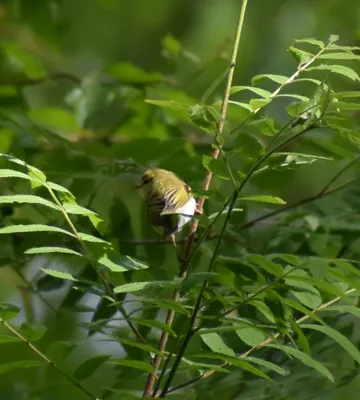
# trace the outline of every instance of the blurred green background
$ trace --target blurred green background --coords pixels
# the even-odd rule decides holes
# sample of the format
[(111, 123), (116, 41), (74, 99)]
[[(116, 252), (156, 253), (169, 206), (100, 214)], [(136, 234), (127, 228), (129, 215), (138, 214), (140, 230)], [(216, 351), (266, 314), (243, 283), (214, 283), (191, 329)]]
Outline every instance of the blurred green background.
[[(129, 281), (171, 278), (176, 272), (176, 257), (169, 245), (137, 245), (128, 241), (159, 239), (146, 221), (138, 194), (133, 189), (144, 166), (160, 166), (175, 171), (196, 190), (200, 189), (206, 171), (201, 165), (201, 155), (210, 153), (212, 139), (186, 123), (182, 110), (163, 111), (143, 101), (150, 98), (182, 101), (191, 104), (197, 103), (208, 87), (227, 67), (237, 18), (241, 4), (240, 0), (128, 0), (3, 0), (0, 5), (0, 153), (11, 153), (44, 171), (50, 179), (66, 187), (74, 193), (79, 204), (94, 209), (104, 219), (106, 236), (115, 244), (119, 253), (137, 257), (156, 267), (117, 278), (119, 284)], [(56, 360), (58, 356), (66, 370), (73, 371), (86, 359), (98, 354), (107, 354), (119, 357), (125, 355), (122, 347), (98, 334), (88, 339), (79, 323), (92, 321), (92, 309), (97, 307), (99, 299), (89, 294), (77, 298), (67, 284), (50, 291), (38, 267), (79, 271), (86, 265), (69, 262), (67, 258), (38, 256), (30, 260), (22, 255), (24, 250), (39, 242), (54, 243), (57, 239), (36, 235), (29, 237), (1, 237), (2, 265), (0, 272), (0, 300), (18, 304), (23, 311), (12, 323), (17, 325), (25, 321), (46, 326), (48, 331), (38, 345)], [(266, 73), (290, 75), (296, 70), (296, 63), (287, 49), (296, 38), (313, 37), (326, 41), (330, 34), (339, 34), (342, 44), (360, 46), (360, 2), (356, 0), (249, 0), (234, 78), (234, 85), (248, 85), (255, 74)], [(358, 377), (340, 387), (309, 376), (313, 371), (299, 368), (300, 381), (271, 384), (252, 380), (245, 394), (235, 385), (245, 378), (236, 372), (225, 379), (175, 395), (180, 399), (209, 398), (209, 390), (225, 399), (355, 399), (360, 382)], [(357, 144), (346, 143), (336, 162), (306, 166), (300, 171), (273, 172), (255, 181), (248, 191), (270, 192), (291, 201), (313, 194), (342, 166), (342, 160), (358, 150)], [(86, 397), (50, 368), (12, 371), (0, 375), (0, 399), (78, 399)], [(56, 226), (64, 226), (62, 219), (25, 206), (14, 209), (2, 208), (2, 226), (12, 221), (49, 221)], [(0, 363), (37, 358), (24, 344), (0, 344)], [(84, 383), (92, 390), (111, 386), (117, 375), (109, 365), (104, 365)], [(259, 252), (271, 245), (273, 230), (266, 226), (249, 239), (251, 245)], [(331, 210), (337, 218), (348, 217), (345, 204), (336, 198), (322, 200), (319, 209), (324, 213)], [(121, 377), (125, 388), (143, 390), (144, 374), (134, 376), (125, 369)], [(2, 180), (0, 188), (4, 193), (29, 191), (24, 182), (8, 183)], [(285, 122), (284, 102), (279, 101), (272, 104), (266, 113)], [(329, 359), (336, 359), (345, 371), (349, 362), (340, 349), (332, 349)], [(215, 179), (211, 189), (231, 193), (231, 185)], [(211, 254), (211, 244), (206, 244), (199, 258), (200, 270)], [(234, 121), (241, 119), (243, 111), (230, 107), (229, 116)], [(30, 290), (27, 282), (36, 287), (55, 312)], [(247, 210), (249, 216), (259, 215), (264, 209), (260, 205)], [(91, 231), (91, 225), (80, 218), (75, 221), (86, 231)], [(343, 89), (360, 90), (360, 84), (346, 82)], [(219, 208), (215, 200), (205, 207), (208, 214)], [(312, 149), (314, 145), (305, 141), (294, 149)], [(220, 101), (224, 90), (221, 85), (212, 98)], [(63, 361), (72, 341), (77, 343), (76, 349)], [(299, 248), (300, 244), (293, 238), (287, 249)], [(341, 138), (330, 138), (331, 143), (342, 143)], [(128, 398), (123, 394), (116, 394), (111, 399)], [(356, 171), (351, 169), (347, 176), (353, 176)], [(333, 242), (326, 250), (331, 254)], [(320, 154), (329, 155), (322, 148)], [(122, 334), (120, 321), (118, 334)], [(157, 337), (154, 331), (153, 344)]]

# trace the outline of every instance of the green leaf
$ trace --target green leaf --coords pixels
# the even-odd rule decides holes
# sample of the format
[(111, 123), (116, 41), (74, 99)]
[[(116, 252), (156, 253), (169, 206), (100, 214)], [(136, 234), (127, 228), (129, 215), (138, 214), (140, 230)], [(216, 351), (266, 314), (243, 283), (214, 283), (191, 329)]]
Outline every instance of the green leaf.
[(271, 92), (268, 91), (263, 89), (251, 86), (233, 86), (230, 91), (230, 95), (232, 95), (238, 92), (245, 90), (247, 90), (259, 95), (260, 96), (264, 98), (267, 98), (271, 96)]
[(320, 59), (328, 59), (343, 60), (341, 59), (348, 60), (360, 60), (360, 56), (352, 53), (340, 52), (326, 52), (328, 53), (324, 53), (317, 57)]
[(239, 197), (239, 200), (242, 201), (252, 201), (265, 203), (276, 204), (286, 204), (286, 202), (280, 198), (275, 196), (267, 195), (255, 195), (253, 196)]
[(16, 370), (29, 368), (48, 365), (45, 362), (41, 361), (23, 360), (25, 361), (16, 361), (4, 364), (0, 364), (0, 374), (2, 374)]
[(142, 361), (130, 360), (125, 358), (123, 359), (117, 358), (113, 358), (108, 361), (107, 360), (107, 364), (110, 364), (118, 366), (123, 366), (142, 370), (149, 373), (152, 372), (152, 366), (148, 363)]
[(95, 372), (103, 363), (107, 361), (110, 357), (109, 355), (100, 355), (102, 356), (97, 356), (89, 359), (85, 361), (74, 371), (73, 375), (75, 379), (81, 381), (87, 378)]
[(28, 180), (34, 179), (31, 177), (27, 174), (15, 170), (7, 169), (0, 169), (0, 178), (20, 178)]
[(266, 368), (279, 374), (283, 376), (285, 376), (289, 375), (289, 371), (286, 370), (273, 363), (270, 362), (262, 359), (251, 357), (246, 357), (245, 360), (250, 362), (251, 363), (257, 364)]
[(38, 340), (41, 339), (48, 329), (49, 328), (47, 328), (43, 326), (37, 326), (37, 325), (26, 322), (24, 322), (21, 326), (20, 330), (20, 334), (26, 338), (29, 341), (33, 342)]
[(227, 346), (219, 334), (215, 333), (204, 333), (206, 334), (201, 334), (200, 336), (203, 341), (213, 352), (218, 353), (224, 354), (230, 356), (235, 356), (235, 354), (233, 350)]
[(159, 73), (150, 73), (143, 70), (127, 62), (123, 62), (112, 65), (105, 68), (104, 72), (110, 75), (124, 84), (137, 85), (145, 85), (162, 82), (163, 78), (163, 75)]
[(129, 256), (117, 257), (116, 262), (109, 259), (109, 256), (106, 254), (97, 259), (97, 262), (102, 265), (114, 272), (122, 272), (132, 270), (136, 270), (145, 269), (149, 268), (149, 266)]
[(252, 111), (255, 111), (265, 106), (270, 103), (272, 99), (270, 98), (266, 98), (268, 99), (252, 99), (249, 104)]
[(273, 344), (269, 344), (265, 346), (267, 347), (275, 348), (283, 352), (284, 352), (290, 356), (295, 358), (302, 362), (305, 365), (315, 370), (328, 379), (332, 382), (334, 382), (334, 377), (326, 367), (319, 362), (312, 358), (308, 355), (292, 347), (281, 345)]
[(215, 359), (219, 359), (225, 362), (240, 368), (241, 369), (248, 371), (262, 378), (267, 380), (271, 380), (266, 374), (243, 359), (241, 358), (228, 356), (224, 354), (209, 353), (201, 352), (203, 353), (195, 354), (191, 354), (192, 357), (206, 358)]
[[(127, 339), (121, 338), (119, 342), (123, 345), (134, 347), (140, 349), (149, 353), (151, 353), (155, 354), (159, 356), (162, 356), (162, 353), (156, 348), (147, 344), (140, 343), (131, 341)], [(114, 340), (118, 343), (119, 341), (118, 339)], [(103, 339), (106, 341), (109, 339)]]
[(174, 281), (148, 281), (146, 282), (136, 282), (130, 283), (115, 287), (114, 289), (114, 293), (128, 293), (142, 290), (146, 288), (152, 288), (156, 287), (163, 288), (168, 288), (169, 286), (173, 287), (175, 283)]
[(281, 75), (267, 74), (259, 74), (261, 75), (257, 75), (252, 78), (252, 85), (256, 85), (254, 84), (259, 81), (264, 79), (268, 79), (274, 82), (278, 83), (282, 85), (288, 82), (289, 78), (289, 77)]
[(360, 81), (360, 78), (358, 74), (352, 69), (351, 68), (340, 65), (331, 65), (323, 64), (325, 65), (321, 65), (314, 67), (310, 67), (306, 69), (306, 71), (319, 70), (328, 70), (334, 73), (342, 75), (352, 80), (356, 81)]
[(78, 232), (79, 236), (83, 241), (93, 243), (109, 243), (104, 240), (100, 238), (86, 233), (80, 232)]
[(0, 204), (8, 204), (17, 203), (24, 204), (22, 203), (31, 204), (44, 205), (50, 208), (52, 208), (56, 210), (60, 210), (60, 208), (55, 204), (48, 200), (44, 199), (41, 197), (33, 195), (8, 195), (6, 196), (0, 196)]
[(70, 191), (66, 188), (56, 183), (52, 182), (47, 182), (47, 186), (51, 188), (53, 190), (66, 193), (72, 197), (74, 200), (75, 198)]
[(294, 42), (299, 43), (306, 43), (314, 45), (320, 47), (322, 50), (325, 46), (324, 42), (317, 40), (313, 38), (305, 38), (303, 39), (295, 39)]
[(339, 332), (332, 328), (328, 326), (312, 324), (301, 324), (301, 328), (306, 329), (310, 329), (318, 331), (326, 335), (331, 338), (341, 346), (359, 365), (360, 363), (360, 352), (355, 345), (351, 343), (349, 339), (348, 339), (343, 335)]
[(25, 254), (39, 254), (58, 253), (76, 255), (82, 257), (83, 257), (83, 255), (73, 250), (67, 248), (61, 247), (49, 246), (46, 246), (42, 247), (34, 247), (29, 249), (25, 251)]
[(334, 306), (329, 306), (324, 310), (329, 311), (336, 311), (341, 313), (342, 314), (347, 313), (351, 314), (360, 319), (360, 309), (354, 306), (350, 305), (332, 305)]
[(217, 372), (229, 373), (230, 372), (226, 369), (214, 364), (200, 363), (194, 362), (184, 357), (182, 357), (182, 363), (183, 363), (179, 369), (195, 369), (198, 371), (209, 370), (213, 370)]
[(1, 335), (0, 336), (0, 344), (15, 343), (17, 343), (22, 342), (20, 341), (22, 340), (15, 336)]
[(49, 269), (41, 268), (42, 271), (48, 275), (52, 276), (53, 277), (65, 280), (77, 281), (79, 280), (75, 278), (70, 274), (65, 272), (53, 270)]
[(149, 104), (155, 105), (161, 107), (168, 108), (176, 110), (181, 110), (188, 111), (190, 104), (183, 103), (172, 100), (161, 100), (145, 99), (145, 102)]
[(224, 161), (224, 160), (219, 159), (215, 159), (209, 156), (203, 154), (202, 159), (202, 163), (204, 167), (218, 177), (224, 179), (229, 180), (230, 178), (229, 171)]
[(20, 311), (19, 307), (18, 307), (15, 305), (7, 303), (0, 303), (0, 319), (4, 320), (4, 321), (12, 319), (16, 317)]
[(299, 64), (303, 64), (311, 60), (314, 56), (314, 55), (310, 53), (299, 49), (293, 46), (291, 46), (290, 45), (289, 50), (291, 53), (295, 58)]
[(165, 323), (157, 320), (151, 320), (140, 318), (132, 318), (132, 322), (136, 322), (141, 325), (147, 326), (153, 328), (157, 328), (164, 332), (166, 332), (170, 334), (172, 336), (176, 337), (176, 333)]
[(60, 228), (53, 226), (44, 225), (40, 224), (30, 224), (28, 225), (11, 225), (1, 228), (0, 229), (0, 234), (22, 233), (33, 232), (54, 232), (61, 233), (74, 237), (76, 236), (70, 232)]
[(168, 34), (161, 40), (162, 46), (162, 50), (163, 48), (162, 54), (169, 58), (177, 59), (180, 55), (182, 51), (182, 46), (180, 42), (170, 34)]
[(251, 347), (256, 347), (266, 339), (267, 335), (258, 328), (254, 327), (243, 327), (245, 328), (238, 329), (237, 328), (236, 333), (241, 340), (245, 343)]
[(67, 213), (72, 214), (84, 215), (85, 216), (96, 215), (96, 213), (84, 207), (78, 205), (76, 204), (64, 203), (62, 204)]
[[(240, 102), (231, 100), (229, 100), (228, 103), (231, 104), (241, 107), (251, 112), (253, 111), (249, 104), (247, 103)], [(214, 103), (214, 105), (218, 105), (218, 103)]]

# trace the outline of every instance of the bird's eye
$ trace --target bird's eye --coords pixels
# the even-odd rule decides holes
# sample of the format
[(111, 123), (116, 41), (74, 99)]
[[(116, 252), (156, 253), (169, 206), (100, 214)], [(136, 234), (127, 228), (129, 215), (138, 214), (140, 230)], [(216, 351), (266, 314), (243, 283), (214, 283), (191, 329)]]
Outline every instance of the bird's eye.
[(143, 185), (144, 185), (150, 182), (153, 178), (148, 176), (144, 176), (143, 178), (142, 176), (141, 183)]

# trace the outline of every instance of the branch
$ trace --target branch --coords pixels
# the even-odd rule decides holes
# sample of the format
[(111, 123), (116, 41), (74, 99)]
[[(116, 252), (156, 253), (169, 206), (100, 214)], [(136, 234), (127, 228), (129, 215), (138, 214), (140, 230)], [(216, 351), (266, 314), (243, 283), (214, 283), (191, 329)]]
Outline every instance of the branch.
[[(228, 102), (230, 95), (230, 90), (232, 85), (233, 77), (241, 35), (245, 14), (247, 4), (247, 0), (243, 0), (238, 20), (233, 46), (226, 86), (221, 109), (221, 117), (217, 125), (218, 135), (222, 134), (227, 113)], [(164, 352), (168, 339), (168, 332), (163, 332), (160, 339), (158, 349), (161, 355), (155, 355), (152, 365), (152, 371), (148, 376), (147, 382), (144, 390), (143, 397), (150, 397), (153, 391), (154, 385), (160, 365), (163, 351)], [(181, 280), (185, 279), (189, 262), (189, 258), (194, 241), (199, 222), (195, 219), (192, 224), (190, 233), (185, 246), (184, 257), (185, 261), (180, 264), (179, 276)], [(202, 186), (203, 191), (207, 191), (210, 185), (212, 177), (212, 173), (208, 170)], [(169, 310), (166, 319), (166, 324), (171, 327), (175, 314), (174, 310)], [(198, 202), (197, 208), (201, 213), (205, 201), (205, 197), (201, 197)], [(177, 288), (173, 294), (172, 300), (178, 302), (180, 298), (179, 291)], [(220, 151), (217, 147), (210, 156), (214, 159), (218, 158)]]

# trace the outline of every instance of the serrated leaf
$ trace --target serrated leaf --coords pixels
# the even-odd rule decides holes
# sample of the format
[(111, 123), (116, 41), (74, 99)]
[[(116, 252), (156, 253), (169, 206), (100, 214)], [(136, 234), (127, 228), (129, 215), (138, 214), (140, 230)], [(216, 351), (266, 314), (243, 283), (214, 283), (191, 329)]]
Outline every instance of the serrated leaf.
[(70, 274), (65, 272), (54, 270), (49, 269), (41, 268), (42, 271), (48, 275), (49, 275), (53, 277), (65, 280), (77, 281), (79, 280), (75, 278)]
[(342, 334), (334, 329), (328, 326), (312, 324), (301, 324), (301, 329), (309, 329), (318, 331), (326, 335), (331, 338), (341, 346), (359, 365), (360, 363), (360, 352), (354, 344)]
[(109, 355), (100, 355), (102, 356), (97, 356), (89, 359), (85, 361), (75, 370), (73, 374), (74, 378), (80, 381), (85, 379), (87, 378), (95, 372), (103, 363), (107, 361), (110, 357)]
[(230, 90), (230, 95), (232, 95), (241, 91), (246, 90), (250, 91), (264, 98), (272, 97), (271, 96), (271, 92), (268, 91), (257, 87), (249, 86), (233, 86)]
[(15, 305), (8, 303), (0, 303), (0, 319), (4, 320), (4, 321), (12, 319), (16, 317), (20, 311), (19, 307), (18, 307)]
[(83, 255), (73, 250), (67, 248), (61, 247), (49, 246), (46, 246), (42, 247), (34, 247), (29, 249), (25, 251), (25, 254), (41, 254), (54, 253), (58, 253), (76, 255), (82, 257), (83, 257)]
[(308, 355), (292, 347), (287, 346), (283, 345), (269, 344), (265, 346), (267, 347), (275, 348), (297, 359), (307, 366), (315, 370), (328, 379), (332, 382), (334, 382), (334, 378), (330, 371), (323, 365), (319, 362), (312, 358)]
[(303, 64), (311, 60), (314, 56), (314, 55), (310, 53), (299, 49), (293, 46), (291, 46), (290, 45), (289, 50), (291, 53), (295, 58), (299, 64)]
[(96, 215), (96, 213), (84, 207), (80, 206), (76, 204), (66, 203), (64, 203), (62, 204), (67, 213), (72, 214), (83, 215), (85, 216)]
[(286, 202), (280, 198), (275, 196), (267, 195), (253, 195), (255, 196), (251, 196), (241, 197), (238, 199), (241, 201), (252, 201), (265, 203), (276, 204), (286, 204)]
[(321, 65), (314, 67), (307, 68), (306, 71), (319, 70), (327, 70), (332, 72), (333, 73), (339, 74), (348, 78), (354, 81), (360, 81), (360, 78), (358, 74), (352, 69), (348, 67), (340, 65), (331, 65), (323, 64), (325, 65)]
[(142, 290), (148, 287), (154, 288), (155, 287), (164, 288), (162, 287), (167, 287), (174, 285), (174, 281), (148, 281), (144, 282), (135, 282), (122, 285), (118, 286), (114, 288), (114, 293), (128, 293)]
[(0, 169), (0, 178), (20, 178), (28, 180), (34, 179), (25, 173), (14, 170), (8, 169)]
[(47, 182), (47, 186), (51, 188), (53, 190), (66, 193), (72, 197), (74, 200), (75, 198), (71, 192), (66, 188), (56, 183), (52, 182)]
[(86, 233), (80, 232), (78, 232), (79, 236), (83, 241), (93, 243), (109, 243), (103, 239), (100, 238)]
[(44, 199), (41, 197), (33, 195), (9, 195), (5, 196), (0, 196), (0, 204), (10, 204), (14, 203), (27, 204), (32, 204), (43, 205), (56, 210), (60, 210), (60, 208), (55, 204), (48, 200)]
[(354, 53), (338, 52), (326, 52), (328, 53), (324, 53), (317, 57), (320, 59), (326, 59), (343, 60), (341, 59), (348, 60), (360, 60), (360, 55), (352, 54)]
[(141, 361), (132, 360), (116, 358), (113, 358), (108, 361), (107, 360), (107, 364), (112, 364), (112, 365), (128, 367), (142, 370), (149, 373), (152, 372), (152, 366), (148, 363)]
[(294, 41), (297, 43), (307, 43), (320, 47), (320, 48), (324, 48), (325, 46), (324, 42), (317, 40), (313, 38), (306, 38), (302, 39), (295, 39)]
[(54, 232), (61, 233), (74, 237), (76, 236), (70, 232), (60, 228), (53, 226), (44, 225), (40, 224), (29, 224), (27, 225), (11, 225), (1, 228), (0, 229), (0, 234), (20, 233), (37, 232)]

